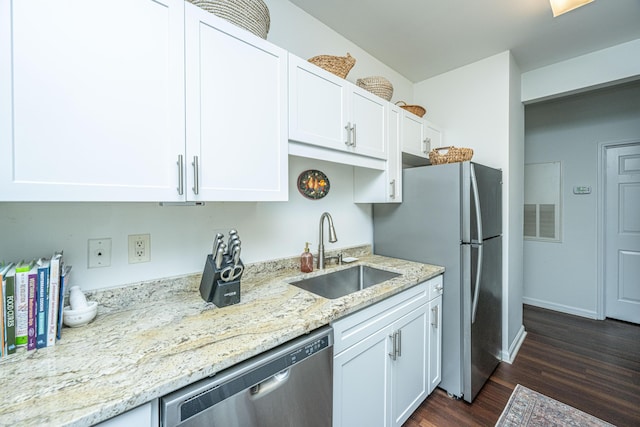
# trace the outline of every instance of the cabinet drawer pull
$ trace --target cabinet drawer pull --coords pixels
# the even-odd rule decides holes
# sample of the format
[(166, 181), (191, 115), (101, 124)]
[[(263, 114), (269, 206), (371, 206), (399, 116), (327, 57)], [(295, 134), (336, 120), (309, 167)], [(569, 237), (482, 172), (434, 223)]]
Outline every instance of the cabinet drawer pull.
[(394, 334), (389, 335), (389, 337), (392, 341), (392, 346), (391, 353), (388, 354), (394, 362), (397, 358), (397, 353), (396, 349), (397, 345), (397, 332), (392, 333)]
[(438, 329), (439, 313), (439, 306), (436, 305), (436, 306), (431, 309), (431, 310), (434, 315), (434, 319), (431, 323), (432, 326), (436, 329)]
[(396, 181), (394, 178), (390, 183), (391, 190), (390, 194), (390, 198), (395, 199), (396, 195)]
[(178, 164), (178, 185), (177, 190), (179, 195), (183, 195), (184, 193), (184, 167), (183, 156), (181, 153), (178, 157), (177, 166)]
[(428, 154), (430, 150), (431, 140), (432, 139), (428, 137), (423, 140), (423, 152), (426, 154)]
[(397, 357), (401, 357), (402, 355), (402, 332), (403, 331), (399, 330), (397, 332)]
[(346, 132), (347, 130), (347, 141), (345, 141), (345, 145), (350, 146), (354, 145), (353, 144), (351, 135), (352, 131), (351, 123), (349, 121), (345, 127)]
[(199, 194), (199, 169), (198, 156), (194, 156), (192, 164), (194, 168), (194, 185), (192, 189), (195, 195)]
[(357, 143), (357, 137), (356, 128), (356, 124), (354, 123), (351, 129), (352, 129), (352, 134), (353, 132), (352, 139), (353, 140), (352, 145), (354, 147), (356, 147)]

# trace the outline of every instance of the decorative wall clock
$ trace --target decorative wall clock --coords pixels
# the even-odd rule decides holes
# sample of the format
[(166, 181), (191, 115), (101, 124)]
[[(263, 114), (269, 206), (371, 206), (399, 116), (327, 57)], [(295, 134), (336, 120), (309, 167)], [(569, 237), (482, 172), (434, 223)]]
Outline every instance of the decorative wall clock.
[(330, 188), (330, 183), (328, 177), (322, 172), (318, 170), (306, 170), (299, 175), (297, 185), (299, 192), (305, 197), (309, 199), (316, 200), (320, 199), (326, 196)]

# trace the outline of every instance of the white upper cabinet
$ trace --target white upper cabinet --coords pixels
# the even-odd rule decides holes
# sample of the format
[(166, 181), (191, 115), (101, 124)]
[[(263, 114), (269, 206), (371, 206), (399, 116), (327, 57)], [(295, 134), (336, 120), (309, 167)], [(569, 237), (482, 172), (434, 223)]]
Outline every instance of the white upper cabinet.
[(289, 139), (294, 142), (290, 147), (291, 154), (356, 165), (384, 169), (384, 161), (388, 156), (386, 140), (386, 121), (389, 102), (298, 57), (289, 53)]
[(105, 3), (92, 0), (38, 1), (2, 1), (0, 15), (0, 144), (2, 155), (0, 171), (0, 200), (57, 200), (61, 201), (124, 200), (176, 200), (178, 179), (177, 154), (184, 151), (184, 83), (183, 62), (184, 2), (180, 0), (115, 0)]
[(398, 203), (402, 202), (402, 162), (400, 150), (401, 132), (401, 109), (397, 106), (390, 104), (388, 112), (388, 158), (385, 170), (382, 171), (374, 169), (357, 167), (354, 168), (354, 203)]
[(287, 52), (268, 42), (214, 16), (190, 3), (186, 3), (186, 126), (185, 191), (188, 199), (198, 200), (257, 201), (287, 201), (288, 193), (287, 80)]
[(284, 200), (287, 196), (286, 52), (182, 0), (115, 0), (105, 3), (94, 0), (36, 1), (2, 1), (0, 9), (0, 200), (80, 201)]
[(429, 151), (442, 146), (442, 132), (438, 127), (426, 120), (412, 113), (402, 109), (402, 152), (407, 155), (424, 159), (428, 159)]

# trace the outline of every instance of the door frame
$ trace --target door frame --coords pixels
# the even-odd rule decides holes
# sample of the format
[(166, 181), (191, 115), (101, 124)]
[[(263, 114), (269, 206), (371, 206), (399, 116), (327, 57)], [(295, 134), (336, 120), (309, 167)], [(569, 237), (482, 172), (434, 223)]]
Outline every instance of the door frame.
[(597, 192), (598, 190), (597, 207), (597, 265), (596, 314), (597, 319), (602, 320), (606, 318), (605, 305), (605, 252), (606, 248), (605, 233), (605, 194), (606, 184), (605, 180), (606, 174), (606, 154), (608, 149), (627, 145), (640, 144), (640, 139), (628, 139), (624, 140), (601, 142), (598, 145)]

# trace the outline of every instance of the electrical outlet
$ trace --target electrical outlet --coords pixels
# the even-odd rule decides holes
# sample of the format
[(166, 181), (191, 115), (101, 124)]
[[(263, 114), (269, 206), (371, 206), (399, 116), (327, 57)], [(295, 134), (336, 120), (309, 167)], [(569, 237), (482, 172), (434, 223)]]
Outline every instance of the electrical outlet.
[(128, 263), (141, 263), (150, 261), (150, 234), (138, 234), (134, 235), (128, 235)]
[(111, 263), (111, 249), (112, 243), (111, 238), (103, 238), (99, 239), (88, 239), (88, 268), (92, 268), (109, 267)]

